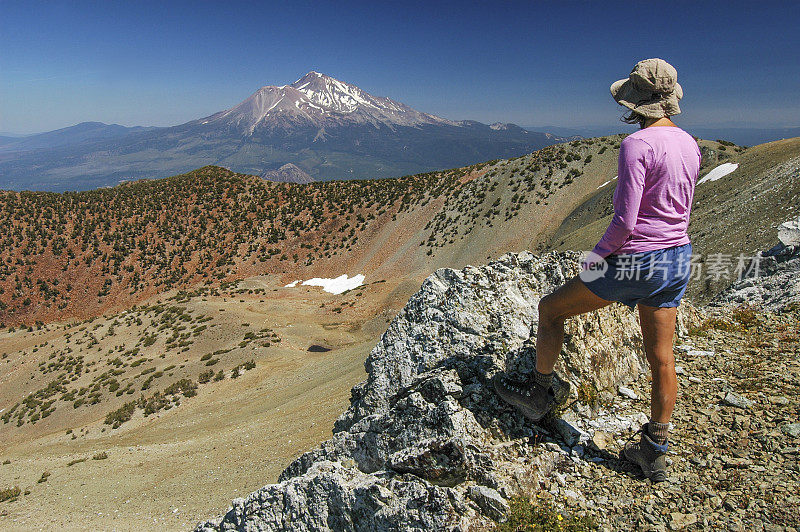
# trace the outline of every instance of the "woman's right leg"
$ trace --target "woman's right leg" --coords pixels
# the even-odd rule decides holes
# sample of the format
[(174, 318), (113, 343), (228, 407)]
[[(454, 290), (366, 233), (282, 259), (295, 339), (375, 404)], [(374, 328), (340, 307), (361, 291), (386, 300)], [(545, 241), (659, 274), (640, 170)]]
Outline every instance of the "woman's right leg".
[(652, 377), (651, 404), (651, 417), (644, 429), (640, 440), (629, 442), (624, 449), (624, 456), (630, 461), (640, 466), (644, 474), (654, 482), (667, 481), (667, 469), (666, 456), (669, 438), (668, 433), (669, 421), (675, 405), (677, 392), (677, 380), (675, 370), (675, 363), (672, 345), (678, 307), (654, 307), (638, 304), (644, 346)]
[(673, 350), (673, 337), (675, 330), (677, 311), (677, 307), (654, 307), (638, 304), (645, 353), (650, 366), (652, 378), (651, 405), (651, 420), (662, 424), (668, 424), (675, 405), (677, 393), (677, 379), (675, 369), (675, 360)]
[(552, 373), (563, 344), (564, 334), (564, 323), (567, 318), (605, 307), (612, 302), (599, 297), (589, 290), (577, 275), (552, 293), (541, 299), (538, 306), (539, 316), (536, 345), (537, 358), (536, 363), (536, 370), (541, 374), (548, 374)]

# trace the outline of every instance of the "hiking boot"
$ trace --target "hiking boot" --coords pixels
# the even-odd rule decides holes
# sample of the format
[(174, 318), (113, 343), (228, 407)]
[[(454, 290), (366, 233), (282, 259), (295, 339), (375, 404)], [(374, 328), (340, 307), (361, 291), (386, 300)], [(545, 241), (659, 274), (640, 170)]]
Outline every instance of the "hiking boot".
[(494, 387), (499, 396), (506, 402), (517, 408), (524, 416), (532, 421), (537, 422), (543, 418), (554, 406), (564, 403), (569, 395), (569, 384), (554, 375), (554, 385), (546, 389), (540, 385), (532, 378), (527, 381), (516, 381), (503, 374), (497, 374), (493, 380)]
[(640, 467), (644, 475), (654, 483), (667, 481), (666, 470), (666, 455), (668, 448), (668, 443), (661, 445), (654, 442), (649, 436), (647, 430), (647, 423), (640, 429), (641, 437), (639, 441), (630, 441), (623, 449), (624, 458)]

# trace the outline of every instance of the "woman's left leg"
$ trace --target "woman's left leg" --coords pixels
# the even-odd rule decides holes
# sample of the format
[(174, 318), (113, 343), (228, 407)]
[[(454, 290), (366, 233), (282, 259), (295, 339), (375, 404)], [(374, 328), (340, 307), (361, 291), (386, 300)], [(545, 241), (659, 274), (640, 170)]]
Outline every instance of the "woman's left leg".
[(589, 290), (577, 275), (552, 293), (541, 299), (538, 306), (539, 312), (539, 317), (536, 344), (536, 370), (541, 374), (548, 374), (552, 373), (563, 344), (564, 334), (564, 322), (568, 318), (604, 307), (612, 303), (599, 297)]

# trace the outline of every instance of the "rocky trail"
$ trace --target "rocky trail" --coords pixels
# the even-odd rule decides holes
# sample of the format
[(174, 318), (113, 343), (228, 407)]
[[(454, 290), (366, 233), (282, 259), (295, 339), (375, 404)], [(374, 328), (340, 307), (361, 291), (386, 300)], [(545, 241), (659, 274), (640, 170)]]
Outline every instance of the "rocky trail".
[(618, 457), (626, 438), (648, 418), (650, 384), (646, 373), (614, 395), (603, 394), (597, 402), (605, 404), (594, 410), (579, 403), (562, 417), (579, 430), (568, 443), (578, 442), (570, 448), (562, 437), (544, 445), (564, 455), (553, 477), (542, 482), (536, 495), (569, 512), (592, 516), (601, 528), (651, 530), (706, 528), (734, 530), (792, 530), (800, 521), (798, 486), (800, 482), (800, 429), (797, 391), (800, 372), (799, 314), (797, 306), (779, 313), (757, 312), (745, 308), (724, 306), (715, 310), (676, 347), (676, 365), (679, 381), (679, 399), (672, 422), (669, 482), (652, 485), (638, 474), (637, 469)]
[[(533, 425), (497, 398), (490, 380), (499, 371), (530, 373), (535, 355), (531, 333), (538, 319), (537, 301), (578, 271), (577, 252), (553, 252), (539, 256), (525, 252), (506, 255), (485, 266), (436, 270), (400, 312), (366, 360), (367, 380), (353, 389), (350, 408), (337, 420), (332, 438), (293, 462), (275, 483), (234, 501), (225, 516), (199, 524), (197, 530), (489, 530), (512, 518), (520, 503), (545, 510), (554, 517), (555, 529), (572, 522), (570, 530), (591, 529), (679, 530), (683, 529), (792, 530), (800, 518), (797, 493), (800, 434), (797, 387), (800, 376), (800, 305), (793, 303), (763, 309), (724, 302), (698, 309), (687, 303), (680, 307), (676, 353), (679, 393), (671, 437), (669, 482), (651, 485), (634, 466), (618, 458), (622, 446), (648, 419), (650, 386), (635, 313), (618, 304), (570, 320), (558, 372), (572, 383), (572, 397), (562, 412)], [(800, 263), (795, 247), (782, 255), (781, 274)], [(776, 290), (767, 280), (744, 280), (745, 289)]]

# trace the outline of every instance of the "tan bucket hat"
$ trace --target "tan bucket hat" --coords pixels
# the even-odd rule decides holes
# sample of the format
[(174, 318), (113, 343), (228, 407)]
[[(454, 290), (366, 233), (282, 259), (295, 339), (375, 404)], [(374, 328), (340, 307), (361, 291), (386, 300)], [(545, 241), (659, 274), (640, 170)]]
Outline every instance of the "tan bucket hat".
[(616, 102), (648, 118), (659, 118), (676, 115), (681, 112), (678, 102), (683, 96), (682, 87), (677, 82), (677, 71), (672, 65), (662, 59), (654, 58), (639, 61), (635, 66), (627, 79), (618, 80), (610, 86), (611, 93)]

